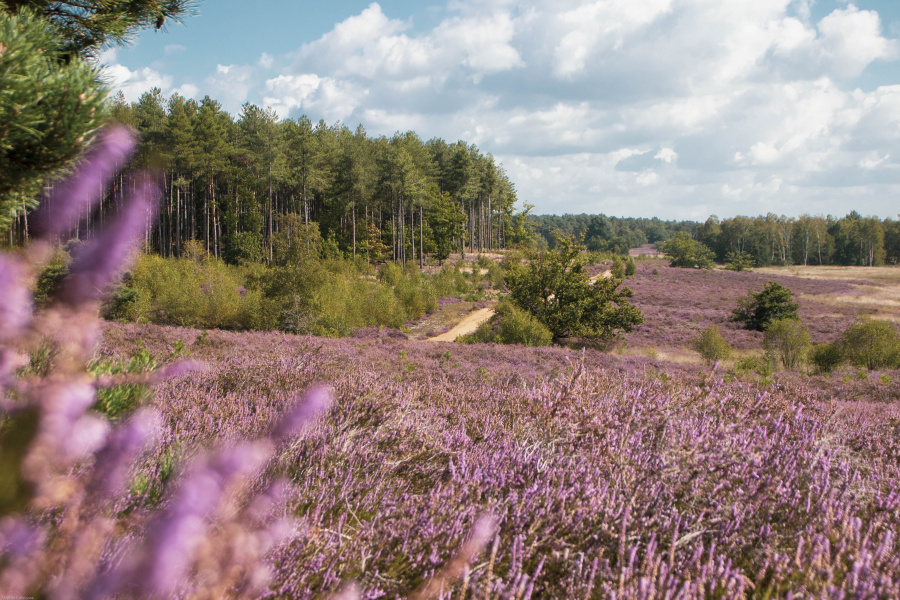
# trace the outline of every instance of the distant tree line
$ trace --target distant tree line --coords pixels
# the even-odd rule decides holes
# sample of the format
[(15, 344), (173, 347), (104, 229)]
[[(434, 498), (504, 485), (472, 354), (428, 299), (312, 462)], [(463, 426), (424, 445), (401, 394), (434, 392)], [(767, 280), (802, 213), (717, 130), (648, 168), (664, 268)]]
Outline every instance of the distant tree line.
[(561, 216), (551, 215), (528, 215), (527, 219), (540, 240), (550, 248), (554, 248), (555, 238), (554, 232), (561, 232), (568, 236), (583, 237), (586, 248), (594, 252), (608, 252), (618, 254), (627, 254), (629, 249), (652, 243), (662, 242), (678, 232), (683, 231), (693, 234), (701, 224), (689, 221), (664, 221), (657, 218), (626, 218), (610, 217), (602, 214), (598, 215), (579, 214), (579, 215), (566, 214)]
[[(231, 262), (286, 262), (306, 256), (346, 255), (375, 261), (423, 262), (427, 254), (444, 260), (453, 252), (484, 252), (526, 241), (527, 232), (522, 215), (515, 215), (516, 190), (503, 169), (491, 156), (462, 141), (449, 144), (439, 138), (424, 142), (413, 132), (371, 138), (361, 125), (353, 130), (342, 124), (313, 123), (306, 116), (279, 121), (274, 111), (246, 103), (235, 119), (209, 96), (198, 102), (175, 94), (166, 99), (156, 88), (129, 104), (120, 93), (112, 99), (109, 111), (112, 117), (137, 129), (143, 141), (135, 166), (154, 167), (163, 174), (164, 200), (156, 223), (148, 232), (145, 246), (165, 257), (180, 256), (187, 242), (197, 242), (204, 252)], [(115, 208), (129, 182), (123, 174), (113, 184), (101, 210), (87, 218), (72, 235), (79, 238), (90, 234)], [(28, 234), (25, 217), (19, 219), (10, 237), (22, 239)]]
[(900, 263), (900, 222), (889, 218), (882, 220), (876, 217), (863, 217), (856, 210), (842, 218), (804, 215), (794, 218), (769, 214), (752, 218), (742, 216), (721, 220), (712, 215), (696, 230), (695, 238), (715, 252), (717, 262), (723, 262), (742, 253), (748, 256), (754, 266), (793, 265), (842, 265), (874, 266)]
[(682, 232), (706, 246), (719, 264), (746, 260), (747, 266), (802, 265), (850, 265), (873, 266), (900, 263), (900, 221), (863, 216), (854, 210), (843, 218), (803, 215), (796, 218), (770, 214), (754, 217), (740, 216), (724, 220), (712, 215), (703, 223), (688, 221), (663, 221), (659, 219), (621, 218), (599, 215), (527, 216), (536, 233), (552, 247), (554, 229), (570, 235), (582, 235), (589, 250), (624, 254), (631, 248), (650, 243), (659, 244)]

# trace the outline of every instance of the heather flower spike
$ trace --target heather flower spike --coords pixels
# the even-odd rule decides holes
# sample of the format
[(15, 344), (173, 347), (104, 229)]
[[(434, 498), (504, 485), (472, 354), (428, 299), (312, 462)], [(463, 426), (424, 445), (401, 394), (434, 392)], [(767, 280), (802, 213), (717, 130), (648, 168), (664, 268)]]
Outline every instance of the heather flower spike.
[(332, 402), (331, 392), (325, 387), (317, 386), (309, 390), (306, 395), (281, 422), (276, 428), (275, 437), (282, 439), (287, 439), (298, 433), (304, 426), (308, 422), (328, 409)]
[(98, 300), (120, 274), (120, 270), (127, 260), (132, 247), (146, 226), (154, 217), (160, 193), (158, 188), (146, 175), (138, 183), (133, 197), (115, 222), (108, 225), (101, 234), (77, 253), (69, 275), (59, 296), (61, 300), (70, 305), (75, 306), (87, 301)]
[(86, 210), (101, 200), (103, 189), (106, 184), (132, 153), (136, 145), (136, 135), (123, 125), (113, 125), (100, 133), (76, 171), (70, 178), (56, 186), (33, 215), (34, 230), (37, 237), (54, 236), (70, 228)]
[(0, 256), (0, 290), (3, 290), (4, 296), (3, 300), (0, 304), (0, 343), (13, 338), (31, 321), (32, 305), (32, 300), (27, 284), (24, 269), (20, 263), (9, 256)]
[(476, 521), (467, 540), (463, 544), (452, 559), (428, 582), (410, 596), (410, 600), (428, 600), (434, 598), (438, 598), (451, 582), (460, 578), (468, 566), (485, 547), (496, 531), (496, 520), (492, 515), (482, 514)]

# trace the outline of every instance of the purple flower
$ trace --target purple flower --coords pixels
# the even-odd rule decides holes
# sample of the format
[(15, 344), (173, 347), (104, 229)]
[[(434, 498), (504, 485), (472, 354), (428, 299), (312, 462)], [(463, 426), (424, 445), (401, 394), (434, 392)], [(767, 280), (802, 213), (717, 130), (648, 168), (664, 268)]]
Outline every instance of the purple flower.
[(72, 177), (54, 188), (33, 216), (35, 234), (39, 237), (56, 235), (72, 226), (83, 212), (101, 200), (105, 184), (132, 153), (136, 143), (135, 136), (130, 130), (121, 125), (114, 125), (101, 132), (87, 153), (82, 163)]
[(109, 224), (101, 234), (91, 242), (82, 247), (77, 254), (65, 284), (59, 297), (68, 304), (74, 306), (100, 298), (118, 276), (129, 255), (133, 245), (154, 217), (160, 192), (157, 186), (145, 176), (138, 184), (133, 197), (115, 222)]
[(317, 386), (309, 390), (306, 395), (282, 421), (276, 428), (275, 437), (282, 439), (287, 439), (297, 434), (307, 423), (326, 410), (332, 404), (332, 396), (329, 390), (322, 386)]
[(109, 437), (103, 449), (98, 453), (94, 470), (93, 490), (104, 498), (109, 498), (120, 492), (125, 482), (132, 459), (148, 445), (158, 434), (161, 424), (160, 416), (155, 410), (145, 409), (139, 411), (124, 425), (115, 430)]
[(0, 304), (0, 342), (13, 338), (30, 322), (32, 311), (32, 299), (25, 280), (25, 273), (22, 265), (9, 256), (0, 256), (0, 288), (4, 295), (3, 300)]

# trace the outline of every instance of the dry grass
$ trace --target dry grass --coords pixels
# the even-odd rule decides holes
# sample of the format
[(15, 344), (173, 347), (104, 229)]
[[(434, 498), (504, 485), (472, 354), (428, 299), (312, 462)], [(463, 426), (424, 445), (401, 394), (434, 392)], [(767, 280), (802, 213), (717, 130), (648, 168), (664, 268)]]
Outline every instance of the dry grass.
[(900, 323), (900, 267), (895, 266), (875, 267), (807, 266), (793, 266), (789, 267), (773, 267), (757, 269), (757, 272), (776, 275), (789, 275), (811, 279), (849, 280), (855, 282), (851, 285), (859, 294), (845, 295), (799, 294), (800, 300), (812, 300), (835, 307), (853, 307), (862, 309), (873, 318)]

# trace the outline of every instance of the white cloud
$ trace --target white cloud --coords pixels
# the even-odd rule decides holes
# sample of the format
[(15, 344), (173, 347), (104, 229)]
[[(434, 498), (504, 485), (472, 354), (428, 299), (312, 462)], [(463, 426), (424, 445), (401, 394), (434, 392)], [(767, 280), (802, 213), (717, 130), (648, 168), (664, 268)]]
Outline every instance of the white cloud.
[[(332, 30), (287, 55), (259, 54), (247, 64), (221, 65), (199, 87), (187, 82), (178, 88), (184, 95), (209, 94), (234, 113), (247, 100), (273, 107), (282, 118), (306, 113), (312, 120), (362, 122), (372, 136), (413, 128), (424, 138), (464, 139), (493, 154), (506, 165), (522, 199), (538, 205), (538, 212), (588, 211), (676, 218), (704, 218), (713, 211), (723, 217), (740, 212), (841, 212), (840, 203), (851, 200), (860, 212), (891, 214), (900, 183), (900, 85), (871, 86), (869, 64), (900, 59), (899, 42), (884, 33), (878, 13), (847, 3), (814, 23), (809, 0), (450, 0), (434, 27), (417, 29), (412, 20), (389, 18), (377, 2), (335, 25)], [(110, 72), (135, 91), (158, 81), (171, 89), (161, 66), (132, 71), (116, 64)]]
[(873, 11), (861, 11), (851, 4), (847, 9), (838, 9), (821, 20), (818, 27), (821, 37), (823, 59), (830, 62), (835, 72), (841, 76), (850, 77), (860, 74), (865, 67), (875, 60), (896, 58), (898, 49), (897, 42), (882, 37), (879, 15)]
[(215, 72), (204, 78), (203, 87), (204, 93), (222, 104), (223, 109), (234, 115), (239, 114), (241, 106), (250, 99), (250, 94), (255, 88), (258, 83), (257, 67), (247, 65), (225, 65), (217, 64)]
[(304, 74), (297, 76), (282, 75), (266, 81), (266, 95), (263, 99), (264, 105), (272, 107), (281, 118), (287, 117), (295, 109), (308, 114), (317, 114), (331, 122), (342, 120), (351, 115), (356, 108), (360, 106), (365, 95), (366, 91), (346, 82), (327, 77), (322, 78), (314, 74)]
[(156, 87), (167, 93), (171, 89), (172, 78), (149, 67), (132, 70), (116, 62), (118, 57), (114, 48), (102, 53), (97, 61), (103, 66), (102, 76), (113, 91), (121, 90), (128, 102), (136, 102), (142, 94)]

